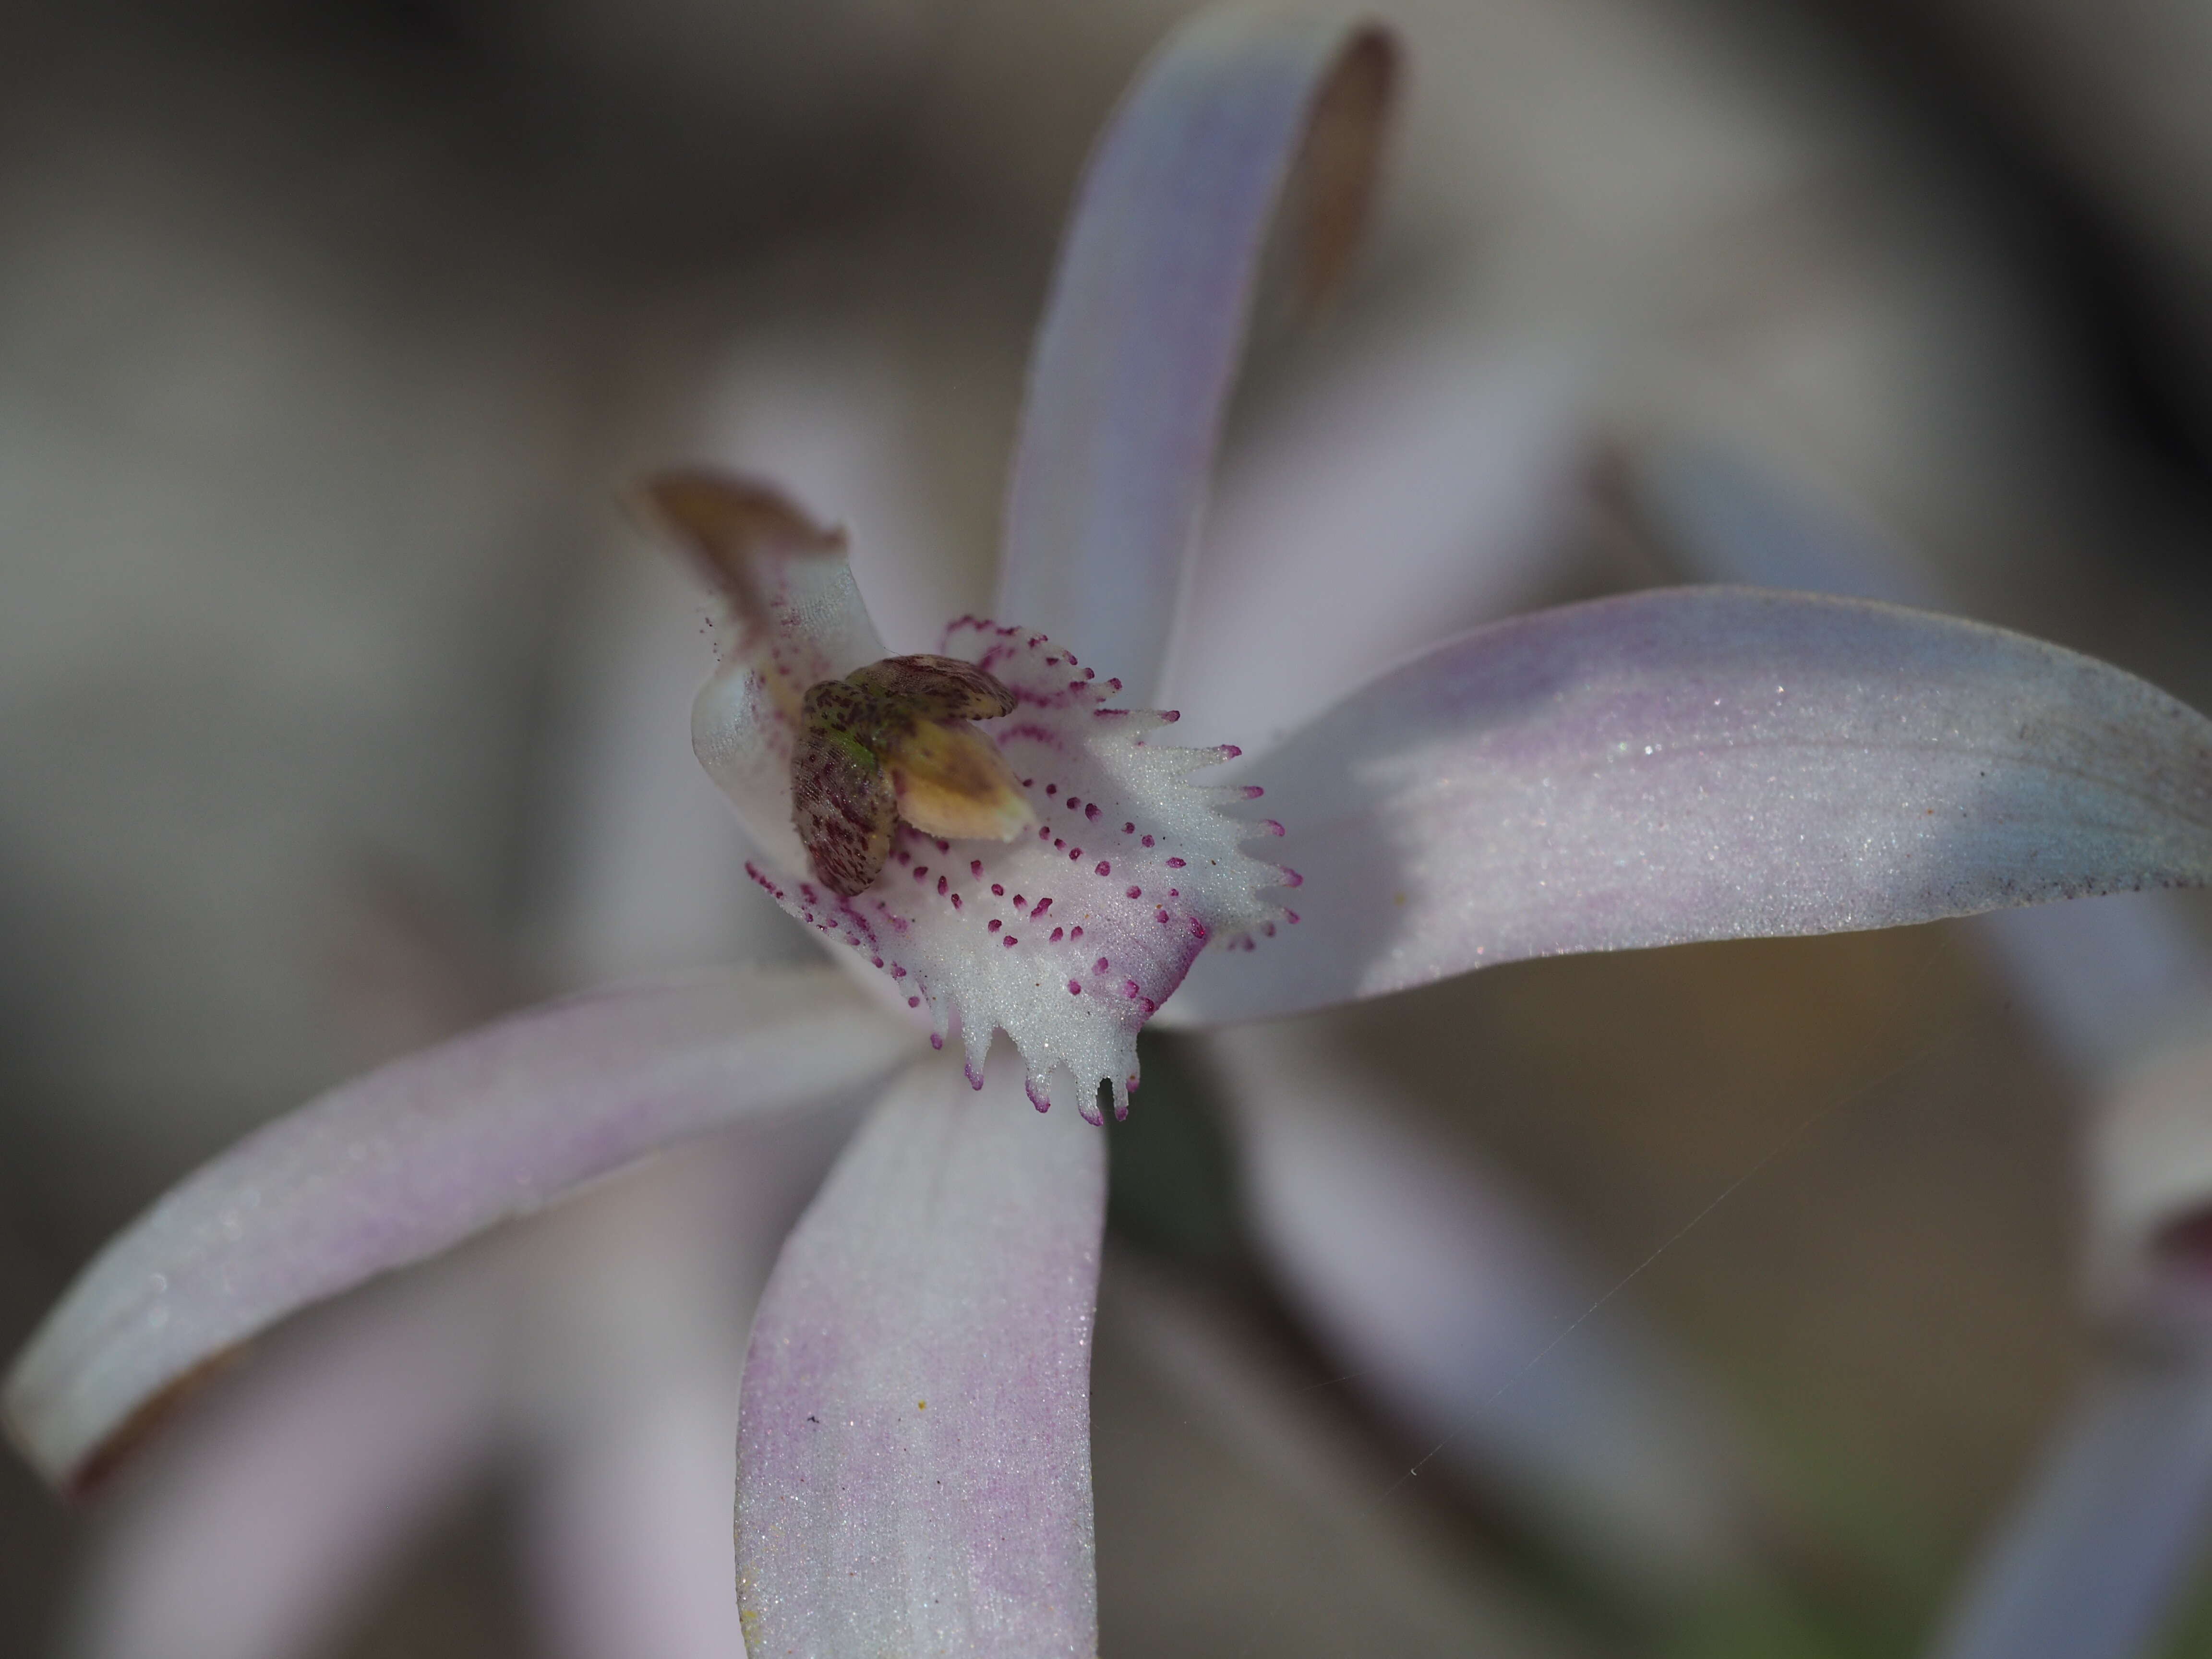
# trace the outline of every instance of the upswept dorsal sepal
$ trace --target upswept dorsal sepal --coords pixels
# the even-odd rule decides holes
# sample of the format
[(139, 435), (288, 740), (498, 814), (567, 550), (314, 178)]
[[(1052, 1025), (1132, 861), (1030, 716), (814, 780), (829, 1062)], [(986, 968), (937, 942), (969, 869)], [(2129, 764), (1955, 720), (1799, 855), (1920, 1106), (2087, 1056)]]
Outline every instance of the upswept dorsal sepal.
[(823, 527), (781, 491), (760, 480), (702, 467), (662, 472), (645, 480), (635, 494), (640, 513), (652, 526), (680, 547), (722, 602), (730, 627), (716, 641), (726, 667), (757, 678), (757, 689), (787, 724), (797, 722), (804, 692), (816, 682), (845, 674), (887, 654), (862, 602), (848, 563), (848, 538), (842, 527)]

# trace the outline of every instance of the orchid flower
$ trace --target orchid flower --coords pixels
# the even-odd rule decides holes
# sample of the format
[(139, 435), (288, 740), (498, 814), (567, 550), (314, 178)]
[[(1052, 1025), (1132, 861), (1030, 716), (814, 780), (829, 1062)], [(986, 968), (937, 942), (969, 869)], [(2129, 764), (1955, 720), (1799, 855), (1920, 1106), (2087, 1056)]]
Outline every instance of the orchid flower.
[[(1089, 1654), (1096, 1649), (1086, 1381), (1104, 1187), (1097, 1091), (1127, 1109), (1139, 1030), (1164, 1009), (1188, 1021), (1283, 1015), (1537, 954), (1887, 926), (2062, 896), (2212, 880), (2212, 724), (2120, 671), (2000, 630), (1878, 605), (1729, 590), (1650, 592), (1544, 612), (1449, 640), (1353, 692), (1285, 738), (1256, 781), (1199, 781), (1233, 750), (1177, 749), (1143, 700), (1163, 662), (1255, 277), (1278, 200), (1295, 200), (1302, 271), (1325, 280), (1348, 246), (1393, 75), (1386, 35), (1224, 12), (1179, 30), (1144, 71), (1091, 163), (1055, 282), (1028, 388), (994, 619), (953, 619), (933, 657), (889, 659), (858, 597), (838, 538), (769, 489), (696, 471), (659, 480), (647, 500), (716, 576), (730, 611), (726, 660), (698, 701), (694, 743), (755, 840), (754, 879), (820, 935), (853, 978), (758, 971), (602, 992), (517, 1016), (347, 1084), (249, 1138), (181, 1184), (94, 1261), (21, 1358), (5, 1391), (9, 1425), (36, 1465), (65, 1490), (93, 1485), (192, 1377), (281, 1317), (713, 1126), (890, 1087), (785, 1246), (753, 1327), (738, 1424), (738, 1574), (745, 1637), (768, 1651)], [(1346, 549), (1346, 585), (1383, 580), (1385, 550)]]

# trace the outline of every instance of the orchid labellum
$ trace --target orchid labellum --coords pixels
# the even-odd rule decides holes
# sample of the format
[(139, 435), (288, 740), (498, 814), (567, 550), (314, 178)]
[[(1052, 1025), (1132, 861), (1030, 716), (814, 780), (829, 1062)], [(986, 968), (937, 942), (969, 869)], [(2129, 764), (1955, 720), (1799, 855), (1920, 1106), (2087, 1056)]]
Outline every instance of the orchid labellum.
[[(755, 878), (854, 975), (760, 972), (609, 991), (520, 1015), (346, 1085), (262, 1130), (183, 1182), (94, 1261), (21, 1358), (5, 1393), (9, 1426), (33, 1462), (65, 1490), (91, 1485), (186, 1380), (276, 1321), (681, 1139), (763, 1113), (880, 1092), (879, 1104), (786, 1245), (753, 1330), (738, 1419), (738, 1586), (748, 1641), (773, 1654), (1091, 1655), (1096, 1650), (1087, 1378), (1105, 1182), (1099, 1091), (1127, 1110), (1147, 1020), (1264, 1019), (1540, 954), (1898, 925), (2014, 904), (2212, 878), (2212, 723), (2115, 668), (2002, 631), (1882, 605), (1732, 589), (1652, 592), (1536, 614), (1447, 641), (1330, 702), (1261, 758), (1173, 744), (1173, 713), (1152, 709), (1255, 283), (1279, 208), (1301, 277), (1324, 283), (1342, 263), (1358, 222), (1395, 73), (1386, 34), (1237, 13), (1200, 16), (1161, 47), (1114, 118), (1083, 182), (1031, 369), (994, 615), (951, 618), (930, 656), (895, 658), (876, 635), (833, 533), (766, 487), (698, 471), (653, 482), (647, 505), (708, 567), (727, 611), (724, 659), (695, 709), (695, 746), (753, 836)], [(1349, 545), (1304, 623), (1322, 630), (1393, 583), (1391, 547)], [(1236, 637), (1179, 646), (1231, 653), (1296, 645)]]

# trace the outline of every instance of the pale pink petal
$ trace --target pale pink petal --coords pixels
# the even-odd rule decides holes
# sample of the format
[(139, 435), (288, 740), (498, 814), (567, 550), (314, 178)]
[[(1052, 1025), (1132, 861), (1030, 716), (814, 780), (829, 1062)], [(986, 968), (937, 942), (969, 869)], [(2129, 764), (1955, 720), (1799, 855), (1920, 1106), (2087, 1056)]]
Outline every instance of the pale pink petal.
[[(1744, 582), (1922, 605), (1939, 603), (1938, 583), (1847, 503), (1770, 465), (1719, 445), (1643, 445), (1627, 454), (1624, 475), (1638, 506), (1682, 570), (1706, 581)], [(2114, 898), (2105, 904), (2003, 910), (1986, 917), (1983, 929), (2037, 1016), (2040, 1033), (2087, 1077), (2100, 1077), (2146, 1040), (2154, 1038), (2212, 984), (2212, 963), (2167, 894), (2156, 891)]]
[(1234, 756), (1233, 749), (1191, 750), (1166, 740), (1172, 714), (1127, 708), (1120, 679), (1103, 678), (1047, 636), (965, 617), (947, 630), (944, 651), (985, 667), (1018, 699), (1014, 713), (985, 726), (1026, 794), (1036, 823), (1010, 842), (934, 839), (902, 824), (882, 876), (852, 898), (761, 861), (747, 866), (779, 904), (835, 945), (889, 977), (908, 1006), (930, 1020), (939, 1044), (963, 1036), (970, 1078), (981, 1087), (984, 1059), (999, 1029), (1014, 1040), (1040, 1110), (1054, 1101), (1096, 1119), (1100, 1084), (1109, 1085), (1119, 1113), (1137, 1081), (1136, 1036), (1207, 945), (1276, 927), (1283, 908), (1259, 893), (1285, 878), (1280, 868), (1241, 849), (1249, 839), (1272, 848), (1272, 837), (1227, 810), (1247, 799), (1244, 787), (1194, 782), (1194, 775)]
[(1370, 684), (1289, 741), (1267, 762), (1270, 811), (1290, 828), (1282, 858), (1305, 878), (1290, 902), (1303, 921), (1255, 951), (1202, 958), (1176, 1006), (1184, 1018), (1255, 1018), (1380, 994), (1505, 960), (1715, 939), (1869, 929), (2048, 899), (2212, 879), (2212, 722), (2111, 665), (1996, 629), (1871, 604), (1739, 589), (1656, 590), (1537, 614), (1465, 635)]
[(147, 1465), (101, 1539), (79, 1596), (82, 1610), (73, 1650), (85, 1659), (292, 1659), (325, 1645), (418, 1528), (485, 1468), (499, 1438), (497, 1338), (504, 1328), (481, 1276), (447, 1276), (345, 1311), (295, 1334)]
[(1120, 672), (1141, 696), (1154, 689), (1184, 564), (1200, 514), (1267, 229), (1303, 148), (1316, 190), (1306, 216), (1308, 252), (1322, 265), (1340, 261), (1357, 225), (1392, 77), (1393, 48), (1381, 31), (1224, 9), (1202, 15), (1172, 34), (1139, 76), (1091, 159), (1063, 248), (1035, 356), (1015, 464), (996, 613), (1071, 641)]
[(1662, 441), (1634, 446), (1623, 455), (1623, 478), (1635, 507), (1684, 574), (1701, 581), (1761, 586), (1930, 607), (1942, 602), (1939, 585), (1926, 568), (1882, 533), (1871, 518), (1838, 495), (1730, 447), (1717, 443)]
[(2203, 1127), (2212, 1095), (2212, 1029), (2200, 1012), (2196, 1023), (2125, 1062), (2089, 1121), (2088, 1289), (2118, 1335), (1965, 1589), (1936, 1651), (1946, 1659), (1990, 1659), (2017, 1655), (2113, 1659), (2146, 1650), (2187, 1586), (2212, 1519), (2212, 1140)]
[(743, 1654), (730, 1536), (734, 1423), (746, 1328), (781, 1243), (854, 1127), (856, 1115), (830, 1110), (744, 1125), (629, 1174), (533, 1224), (531, 1256), (538, 1300), (527, 1331), (533, 1347), (517, 1357), (533, 1428), (526, 1500), (527, 1563), (545, 1646), (565, 1659), (733, 1659)]
[(730, 1553), (731, 1416), (735, 1386), (711, 1387), (707, 1376), (680, 1370), (670, 1377), (641, 1378), (631, 1397), (558, 1447), (532, 1493), (532, 1565), (547, 1648), (562, 1659), (740, 1659), (744, 1652)]
[(1406, 338), (1346, 369), (1280, 413), (1226, 463), (1185, 601), (1178, 611), (1159, 700), (1182, 710), (1187, 742), (1229, 741), (1259, 754), (1352, 690), (1413, 652), (1534, 602), (1577, 498), (1582, 454), (1580, 364), (1564, 345), (1522, 346), (1408, 328)]
[(185, 1181), (100, 1254), (37, 1333), (7, 1382), (8, 1424), (35, 1464), (58, 1484), (80, 1486), (197, 1370), (288, 1313), (392, 1267), (420, 1260), (500, 1219), (527, 1211), (665, 1144), (749, 1115), (846, 1097), (884, 1074), (914, 1040), (831, 969), (727, 974), (586, 995), (514, 1017), (369, 1073), (258, 1131)]
[(747, 1356), (738, 1438), (738, 1591), (752, 1652), (1091, 1659), (1097, 1642), (1089, 1447), (1089, 1367), (1104, 1193), (1104, 1138), (1067, 1113), (1039, 1117), (1002, 1064), (980, 1094), (941, 1060), (913, 1070), (851, 1146), (786, 1248), (757, 1315)]
[(2141, 1329), (2157, 1330), (2175, 1323), (2212, 1335), (2212, 1138), (2203, 1126), (2212, 1105), (2212, 1017), (2201, 1008), (2193, 1021), (2169, 1032), (2165, 1042), (2147, 1047), (2121, 1069), (2090, 1119), (2087, 1151), (2088, 1224), (2084, 1253), (2089, 1289), (2100, 1310)]
[(1490, 1173), (1416, 1130), (1377, 1093), (1382, 1085), (1345, 1066), (1306, 1032), (1272, 1025), (1220, 1032), (1206, 1048), (1224, 1081), (1243, 1156), (1243, 1188), (1257, 1243), (1292, 1307), (1310, 1322), (1350, 1380), (1435, 1446), (1437, 1463), (1507, 1489), (1572, 1553), (1592, 1557), (1644, 1588), (1668, 1594), (1718, 1581), (1742, 1561), (1733, 1508), (1742, 1468), (1666, 1356), (1616, 1308), (1594, 1314), (1603, 1288), (1579, 1273), (1538, 1218)]
[(1932, 1650), (1936, 1659), (2124, 1659), (2160, 1650), (2156, 1640), (2198, 1565), (2201, 1541), (2212, 1516), (2212, 1364), (2202, 1351), (2159, 1352), (2137, 1350), (2112, 1361), (2073, 1409), (2061, 1437), (1972, 1576)]

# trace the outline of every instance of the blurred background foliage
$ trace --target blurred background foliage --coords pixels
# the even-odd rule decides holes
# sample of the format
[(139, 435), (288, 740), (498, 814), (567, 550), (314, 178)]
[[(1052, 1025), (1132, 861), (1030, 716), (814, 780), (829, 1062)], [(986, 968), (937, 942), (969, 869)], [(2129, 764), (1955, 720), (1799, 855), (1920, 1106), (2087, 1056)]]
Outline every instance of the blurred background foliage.
[[(864, 584), (906, 649), (940, 616), (986, 603), (1002, 468), (1059, 222), (1086, 146), (1139, 58), (1182, 9), (1164, 0), (214, 0), (186, 7), (18, 0), (0, 24), (0, 1336), (11, 1348), (100, 1241), (198, 1158), (358, 1066), (532, 994), (609, 974), (805, 948), (744, 890), (708, 787), (689, 775), (684, 708), (707, 660), (694, 597), (625, 527), (617, 492), (644, 465), (702, 455), (775, 473), (854, 531)], [(1968, 928), (1520, 964), (1337, 1016), (1329, 1039), (1389, 1079), (1393, 1114), (1493, 1169), (1580, 1254), (1593, 1323), (1660, 1331), (1752, 1449), (1759, 1570), (1710, 1594), (1625, 1588), (1480, 1480), (1447, 1474), (1304, 1328), (1253, 1252), (1232, 1135), (1200, 1049), (1158, 1038), (1137, 1115), (1119, 1128), (1094, 1431), (1106, 1652), (1887, 1655), (1917, 1652), (2083, 1366), (2077, 1091)], [(1375, 248), (1318, 330), (1263, 329), (1236, 419), (1231, 480), (1364, 364), (1464, 362), (1468, 404), (1413, 417), (1499, 476), (1501, 605), (1667, 579), (1670, 549), (1621, 480), (1620, 457), (1658, 440), (1722, 441), (1821, 493), (1931, 570), (1963, 609), (2087, 648), (2212, 703), (2212, 17), (2177, 1), (1403, 0), (1411, 95)], [(559, 1653), (515, 1565), (521, 1471), (481, 1489), (391, 1565), (325, 1657)], [(0, 1655), (66, 1653), (103, 1506), (70, 1512), (0, 1464)], [(1371, 512), (1376, 534), (1419, 513), (1418, 485)], [(2176, 1632), (2172, 1652), (2212, 1652), (2211, 1613)], [(1547, 1388), (1542, 1348), (1514, 1387)]]

